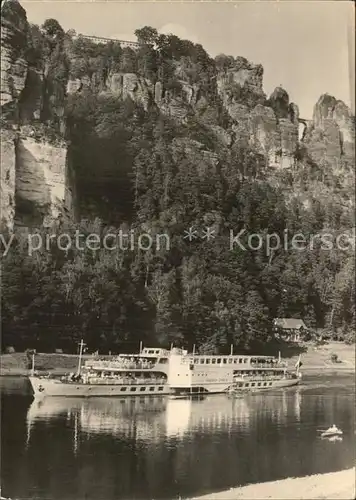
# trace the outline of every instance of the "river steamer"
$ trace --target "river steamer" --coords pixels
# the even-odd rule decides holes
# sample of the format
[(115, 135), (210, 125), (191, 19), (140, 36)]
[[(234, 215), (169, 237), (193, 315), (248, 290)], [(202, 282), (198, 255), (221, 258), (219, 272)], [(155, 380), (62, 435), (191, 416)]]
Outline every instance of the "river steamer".
[(174, 348), (169, 351), (164, 349), (146, 348), (136, 355), (120, 355), (109, 360), (93, 358), (87, 361), (82, 369), (81, 365), (83, 344), (81, 344), (77, 373), (61, 378), (35, 376), (34, 371), (29, 378), (35, 396), (76, 396), (83, 397), (116, 396), (172, 395), (177, 398), (200, 394), (264, 390), (292, 386), (298, 384), (301, 376), (299, 370), (301, 363), (299, 358), (295, 372), (288, 372), (286, 363), (279, 358), (268, 356), (225, 355), (201, 355), (189, 354), (185, 350)]

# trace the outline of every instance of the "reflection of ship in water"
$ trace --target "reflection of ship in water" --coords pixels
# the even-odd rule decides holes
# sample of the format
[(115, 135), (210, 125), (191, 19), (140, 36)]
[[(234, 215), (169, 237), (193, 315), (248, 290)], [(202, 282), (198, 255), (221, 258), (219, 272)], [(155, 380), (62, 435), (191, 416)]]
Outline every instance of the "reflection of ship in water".
[(300, 421), (301, 401), (301, 393), (297, 390), (292, 392), (286, 391), (267, 396), (263, 394), (247, 394), (243, 398), (231, 399), (221, 396), (208, 396), (201, 400), (187, 399), (178, 399), (170, 400), (166, 412), (166, 436), (176, 436), (191, 433), (212, 431), (217, 429), (229, 431), (237, 425), (242, 430), (248, 430), (262, 414), (278, 425), (282, 424), (292, 417), (296, 421)]
[(160, 422), (164, 422), (164, 414), (166, 403), (164, 396), (155, 397), (121, 398), (97, 398), (83, 399), (61, 398), (45, 398), (41, 400), (34, 399), (27, 413), (27, 420), (28, 436), (32, 427), (38, 422), (46, 422), (55, 418), (64, 418), (68, 421), (73, 422), (74, 427), (79, 426), (81, 434), (103, 433), (128, 437), (134, 437), (140, 440), (152, 440), (163, 429)]
[(267, 396), (264, 394), (248, 394), (241, 398), (229, 398), (225, 395), (217, 396), (202, 396), (197, 399), (172, 399), (168, 397), (116, 398), (93, 398), (89, 399), (47, 398), (33, 401), (27, 413), (28, 436), (32, 427), (38, 422), (47, 422), (55, 418), (65, 419), (80, 435), (103, 434), (149, 442), (156, 442), (163, 438), (182, 437), (187, 434), (212, 432), (218, 430), (228, 432), (238, 425), (239, 429), (247, 431), (262, 414), (277, 425), (282, 424), (288, 418), (300, 419), (300, 391), (285, 391)]

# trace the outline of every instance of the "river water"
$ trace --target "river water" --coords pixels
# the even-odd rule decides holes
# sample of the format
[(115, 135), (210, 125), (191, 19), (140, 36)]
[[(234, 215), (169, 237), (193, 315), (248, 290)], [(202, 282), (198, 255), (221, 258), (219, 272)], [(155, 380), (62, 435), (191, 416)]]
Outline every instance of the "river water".
[[(209, 396), (199, 400), (170, 399), (166, 397), (144, 398), (96, 398), (90, 399), (50, 398), (39, 401), (32, 399), (27, 380), (3, 377), (1, 381), (2, 442), (1, 451), (1, 477), (2, 495), (13, 499), (52, 500), (172, 499), (222, 490), (245, 484), (340, 470), (355, 465), (355, 381), (353, 377), (312, 378), (304, 380), (302, 386), (277, 391), (251, 394), (234, 400), (224, 395)], [(343, 440), (334, 442), (320, 438), (318, 430), (328, 427), (334, 423), (344, 430)]]

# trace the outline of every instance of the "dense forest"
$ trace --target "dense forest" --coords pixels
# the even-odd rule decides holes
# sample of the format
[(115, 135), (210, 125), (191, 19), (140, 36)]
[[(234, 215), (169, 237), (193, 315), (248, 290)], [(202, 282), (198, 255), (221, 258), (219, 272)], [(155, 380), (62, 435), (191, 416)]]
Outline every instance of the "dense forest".
[[(355, 265), (353, 251), (335, 248), (325, 251), (319, 240), (303, 251), (289, 247), (267, 252), (265, 247), (243, 250), (238, 245), (230, 246), (230, 231), (263, 235), (275, 233), (283, 239), (286, 229), (291, 234), (302, 233), (307, 237), (325, 231), (336, 236), (354, 227), (353, 210), (340, 208), (340, 199), (351, 199), (353, 187), (343, 185), (331, 166), (306, 162), (302, 146), (297, 152), (293, 171), (272, 171), (261, 153), (237, 137), (229, 146), (214, 135), (212, 125), (231, 130), (230, 118), (217, 92), (215, 76), (236, 64), (237, 58), (221, 55), (212, 60), (201, 46), (172, 35), (159, 35), (155, 29), (147, 27), (136, 31), (139, 49), (122, 48), (118, 42), (100, 45), (65, 31), (55, 20), (47, 20), (42, 27), (31, 26), (31, 44), (26, 55), (34, 66), (46, 65), (48, 99), (37, 127), (49, 140), (66, 139), (75, 171), (77, 195), (80, 208), (78, 221), (60, 219), (55, 226), (36, 228), (43, 239), (49, 234), (87, 235), (95, 233), (102, 239), (106, 234), (118, 231), (169, 235), (170, 245), (142, 250), (135, 245), (133, 249), (77, 248), (60, 249), (53, 237), (48, 247), (29, 252), (26, 231), (17, 232), (7, 255), (2, 258), (2, 346), (13, 346), (17, 349), (29, 348), (73, 350), (78, 339), (83, 338), (90, 349), (99, 349), (103, 352), (136, 349), (139, 343), (167, 346), (172, 344), (208, 351), (229, 352), (231, 343), (239, 350), (262, 349), (273, 339), (273, 319), (277, 317), (301, 317), (311, 329), (324, 329), (325, 334), (347, 340), (352, 338), (355, 330)], [(161, 82), (166, 96), (184, 101), (182, 80), (192, 86), (198, 84), (204, 99), (180, 121), (164, 113), (151, 101), (146, 106), (129, 98), (120, 99), (101, 91), (108, 74), (114, 71), (136, 74), (152, 83)], [(235, 84), (230, 91), (253, 107), (261, 98)], [(67, 80), (88, 77), (91, 83), (78, 92), (66, 95)], [(326, 203), (319, 200), (316, 192), (322, 183), (334, 194)], [(307, 192), (311, 201), (308, 205), (289, 194), (297, 189)], [(186, 138), (204, 148), (205, 155), (186, 149)], [(55, 100), (64, 102), (64, 116), (59, 119), (53, 111)], [(215, 233), (209, 242), (201, 236), (208, 227)], [(198, 230), (191, 242), (185, 236), (189, 227)], [(12, 237), (3, 230), (5, 239)]]

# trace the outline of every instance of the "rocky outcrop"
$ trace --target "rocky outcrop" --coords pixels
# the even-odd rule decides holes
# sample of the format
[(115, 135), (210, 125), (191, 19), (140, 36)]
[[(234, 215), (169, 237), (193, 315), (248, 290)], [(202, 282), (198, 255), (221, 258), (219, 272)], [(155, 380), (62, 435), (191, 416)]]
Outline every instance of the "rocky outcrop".
[(219, 141), (224, 145), (228, 147), (232, 146), (233, 140), (233, 135), (235, 135), (231, 132), (229, 132), (222, 127), (217, 125), (211, 125), (210, 128)]
[(292, 168), (295, 164), (295, 156), (297, 148), (298, 142), (298, 137), (299, 127), (298, 123), (293, 123), (290, 119), (286, 118), (287, 119), (280, 119), (278, 123), (278, 127), (277, 129), (280, 140), (280, 155), (277, 164), (279, 164), (281, 168)]
[[(218, 159), (217, 155), (213, 152), (206, 149), (203, 144), (198, 141), (192, 139), (184, 138), (175, 138), (173, 141), (178, 151), (180, 151), (191, 160), (195, 167), (197, 171), (202, 178), (206, 178), (209, 172), (216, 172), (216, 168), (218, 164)], [(179, 164), (181, 159), (177, 158), (177, 163)]]
[(336, 169), (343, 165), (347, 164), (352, 167), (354, 160), (354, 149), (355, 123), (351, 111), (343, 102), (327, 94), (323, 94), (319, 99), (314, 108), (312, 124), (307, 130), (304, 141), (309, 155), (312, 160), (320, 165), (329, 166)]
[(270, 97), (268, 101), (268, 105), (272, 108), (277, 119), (284, 119), (289, 118), (289, 96), (287, 92), (281, 87), (277, 87), (273, 92)]
[(109, 91), (116, 96), (125, 99), (128, 97), (132, 99), (132, 101), (141, 105), (146, 112), (154, 98), (154, 92), (155, 92), (153, 84), (147, 79), (141, 77), (134, 73), (111, 73), (108, 77), (105, 86), (105, 92)]
[(28, 64), (26, 60), (25, 55), (27, 44), (28, 25), (25, 10), (21, 7), (19, 3), (11, 0), (5, 3), (2, 8), (1, 25), (1, 99), (2, 114), (6, 113), (8, 119), (12, 113), (16, 112), (18, 102), (25, 85), (27, 74)]
[(16, 219), (18, 223), (30, 226), (34, 223), (43, 223), (44, 217), (56, 218), (73, 213), (73, 200), (72, 187), (69, 182), (71, 175), (67, 158), (67, 147), (65, 143), (56, 145), (38, 141), (30, 137), (20, 136), (16, 142), (15, 152), (16, 164), (15, 189), (16, 205)]
[[(289, 102), (289, 97), (286, 91), (278, 86), (266, 102), (262, 86), (263, 72), (258, 65), (246, 64), (243, 59), (240, 70), (233, 69), (229, 73), (233, 75), (233, 81), (239, 85), (238, 92), (234, 91), (234, 87), (218, 81), (218, 92), (227, 111), (233, 122), (232, 128), (239, 142), (253, 147), (268, 160), (269, 166), (277, 168), (291, 168), (295, 162), (295, 154), (298, 142), (299, 116), (298, 106)], [(240, 88), (252, 95), (252, 99), (241, 99), (239, 92)], [(254, 99), (262, 102), (251, 106)]]
[(15, 141), (16, 135), (12, 130), (1, 130), (0, 144), (1, 142), (1, 177), (0, 182), (1, 192), (0, 200), (1, 198), (1, 221), (1, 225), (6, 227), (11, 230), (13, 229), (13, 224), (15, 212), (15, 181), (16, 177), (15, 166)]
[(166, 91), (165, 95), (159, 107), (160, 111), (167, 116), (181, 123), (185, 123), (190, 110), (187, 104), (183, 99), (179, 97), (175, 97)]
[(43, 96), (44, 76), (42, 70), (34, 67), (29, 67), (28, 70), (26, 79), (19, 103), (19, 120), (21, 124), (28, 124), (40, 120), (43, 106)]
[(218, 93), (221, 97), (225, 106), (228, 106), (235, 103), (242, 103), (251, 108), (258, 104), (265, 104), (265, 95), (263, 88), (263, 67), (260, 65), (254, 65), (241, 56), (235, 59), (234, 66), (218, 74), (217, 79), (217, 87)]
[[(26, 18), (26, 12), (16, 0), (7, 0), (2, 9), (1, 32), (1, 106), (2, 118), (6, 120), (7, 128), (1, 131), (1, 221), (11, 230), (14, 226), (14, 222), (24, 226), (41, 225), (47, 216), (58, 217), (60, 213), (73, 215), (73, 203), (71, 191), (74, 187), (73, 175), (68, 171), (67, 159), (67, 146), (65, 142), (57, 138), (65, 133), (64, 108), (64, 93), (60, 85), (55, 81), (48, 81), (49, 76), (46, 72), (47, 61), (33, 57), (32, 32)], [(28, 55), (32, 51), (32, 58)]]

